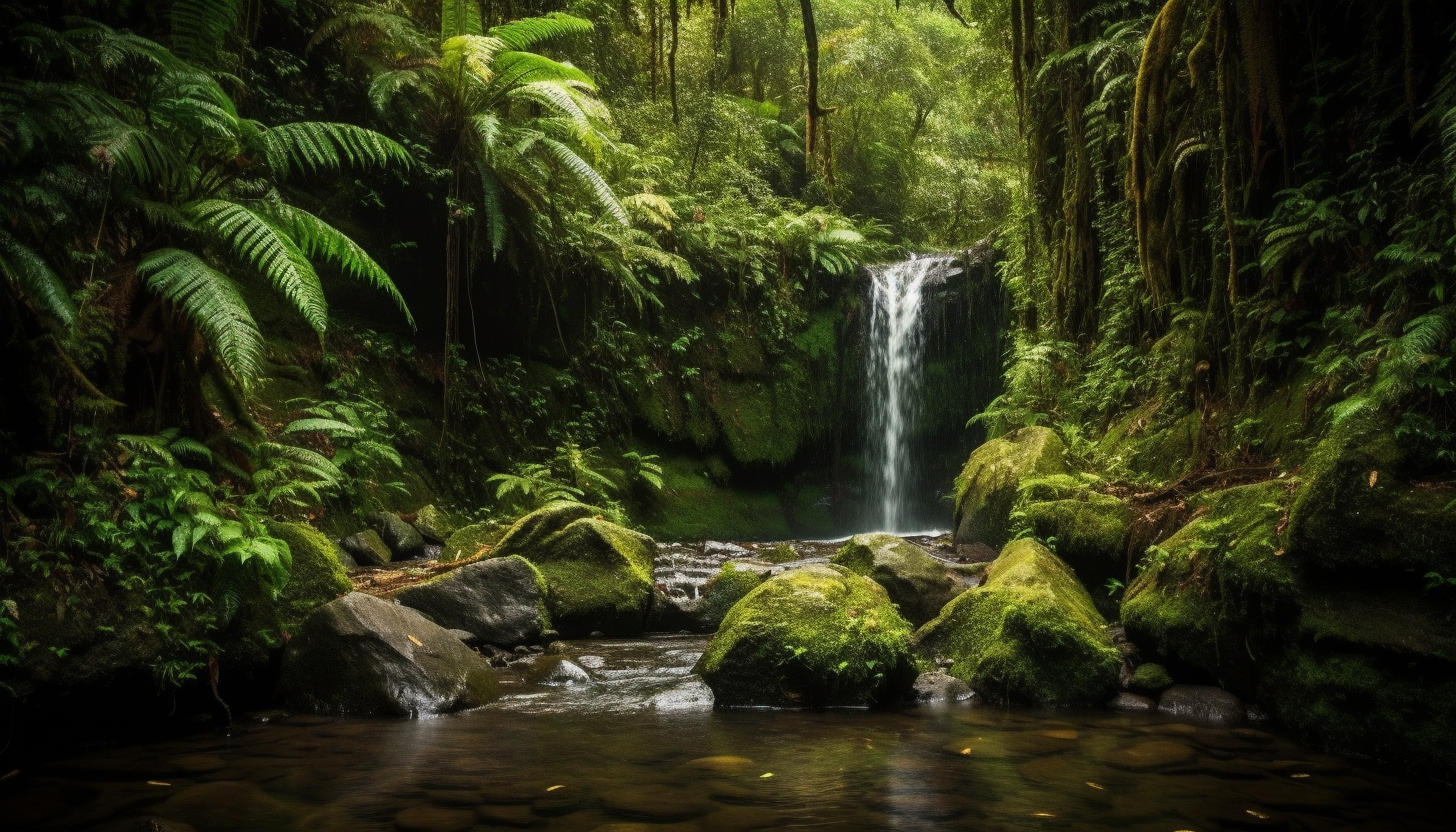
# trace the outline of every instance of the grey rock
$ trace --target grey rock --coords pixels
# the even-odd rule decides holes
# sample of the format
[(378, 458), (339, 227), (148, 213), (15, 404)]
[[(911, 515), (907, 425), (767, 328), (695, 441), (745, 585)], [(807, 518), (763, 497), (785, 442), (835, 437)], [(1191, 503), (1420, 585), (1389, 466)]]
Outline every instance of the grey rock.
[(370, 529), (343, 538), (338, 542), (344, 552), (353, 558), (357, 565), (368, 566), (382, 566), (391, 562), (393, 555), (391, 550), (384, 542), (378, 533)]
[(476, 635), (468, 631), (460, 629), (447, 629), (448, 633), (459, 640), (464, 644), (472, 646), (478, 643), (480, 640)]
[(484, 560), (455, 569), (431, 580), (402, 589), (394, 596), (398, 602), (421, 612), (442, 627), (467, 631), (486, 643), (506, 647), (539, 642), (544, 626), (544, 602), (536, 570), (519, 556)]
[(967, 683), (942, 671), (930, 671), (917, 677), (913, 685), (912, 700), (919, 704), (945, 704), (963, 702), (973, 699), (977, 696)]
[(1148, 697), (1126, 692), (1121, 692), (1107, 703), (1108, 707), (1115, 710), (1137, 712), (1150, 712), (1157, 709), (1157, 703)]
[(658, 588), (653, 591), (648, 618), (647, 630), (655, 632), (676, 632), (684, 630), (691, 632), (711, 632), (713, 628), (705, 623), (703, 616), (703, 602), (701, 598), (696, 599), (673, 596)]
[(341, 565), (346, 569), (357, 568), (359, 564), (353, 556), (347, 551), (343, 547), (338, 541), (334, 541), (335, 550), (335, 554)]
[(379, 714), (415, 716), (448, 712), (487, 703), (500, 695), (491, 665), (448, 632), (413, 609), (360, 593), (351, 593), (314, 610), (285, 649), (280, 690), (292, 707), (313, 712), (356, 715)]
[(943, 607), (968, 588), (950, 575), (946, 567), (919, 547), (899, 537), (884, 533), (856, 534), (841, 548), (832, 561), (873, 580), (883, 587), (904, 617), (916, 628), (937, 616)]
[(1238, 697), (1218, 687), (1189, 685), (1174, 685), (1164, 692), (1159, 702), (1158, 712), (1182, 720), (1224, 727), (1240, 725), (1245, 717), (1245, 706)]
[(368, 518), (369, 527), (376, 532), (397, 560), (417, 559), (423, 555), (424, 547), (424, 539), (420, 532), (397, 515), (390, 512), (378, 512)]
[(535, 661), (527, 679), (532, 683), (557, 686), (571, 686), (590, 685), (594, 683), (592, 677), (584, 668), (572, 661), (563, 657), (542, 657)]
[(703, 554), (708, 556), (719, 557), (726, 559), (749, 558), (756, 558), (758, 553), (737, 544), (717, 541), (706, 541), (703, 545)]

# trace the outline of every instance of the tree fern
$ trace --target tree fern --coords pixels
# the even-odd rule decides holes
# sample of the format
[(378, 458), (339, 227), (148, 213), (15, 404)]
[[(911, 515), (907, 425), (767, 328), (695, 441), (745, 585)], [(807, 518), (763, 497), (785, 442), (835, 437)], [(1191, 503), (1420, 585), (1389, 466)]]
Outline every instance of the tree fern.
[(246, 384), (256, 378), (262, 366), (263, 339), (243, 297), (233, 281), (210, 267), (195, 254), (177, 249), (163, 249), (150, 254), (140, 262), (136, 270), (151, 291), (175, 307), (196, 327), (213, 354), (230, 374)]
[(174, 0), (170, 12), (172, 51), (184, 60), (199, 66), (214, 67), (219, 66), (219, 57), (223, 55), (226, 37), (239, 23), (240, 11), (238, 0)]
[(560, 12), (554, 12), (543, 16), (524, 18), (491, 28), (488, 34), (505, 42), (511, 50), (524, 51), (536, 45), (552, 39), (566, 36), (592, 33), (593, 25), (590, 21)]
[(185, 211), (201, 231), (232, 252), (236, 258), (254, 269), (280, 291), (322, 337), (327, 327), (327, 307), (318, 277), (297, 245), (266, 220), (244, 206), (224, 200), (202, 200), (187, 206)]
[(22, 243), (8, 231), (0, 226), (0, 270), (12, 287), (31, 300), (39, 310), (52, 316), (68, 329), (74, 324), (77, 311), (63, 283), (43, 257)]
[(408, 152), (396, 142), (374, 131), (353, 125), (324, 122), (296, 122), (265, 129), (262, 137), (269, 162), (281, 176), (290, 170), (308, 173), (340, 170), (345, 164), (356, 166), (398, 164), (408, 167), (413, 160)]
[(585, 185), (600, 206), (606, 210), (623, 225), (629, 224), (629, 218), (609, 185), (596, 170), (569, 147), (559, 141), (542, 135), (538, 140), (549, 156), (554, 159), (573, 176)]
[(344, 274), (387, 293), (413, 328), (414, 320), (404, 300), (391, 278), (358, 244), (321, 219), (299, 208), (282, 203), (271, 203), (264, 209), (277, 225), (284, 229), (308, 257), (332, 262)]
[(478, 0), (441, 0), (441, 39), (445, 40), (462, 35), (482, 35), (483, 27)]

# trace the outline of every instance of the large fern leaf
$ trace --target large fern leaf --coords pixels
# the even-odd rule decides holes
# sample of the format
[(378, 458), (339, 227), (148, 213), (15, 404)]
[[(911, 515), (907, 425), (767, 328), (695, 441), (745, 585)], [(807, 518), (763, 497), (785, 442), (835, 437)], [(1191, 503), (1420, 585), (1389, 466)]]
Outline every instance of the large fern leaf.
[(344, 274), (387, 293), (413, 328), (414, 320), (405, 302), (391, 278), (362, 248), (347, 236), (319, 218), (297, 207), (276, 203), (268, 206), (267, 213), (286, 232), (309, 258), (323, 259), (337, 266)]
[(441, 39), (445, 40), (462, 35), (482, 35), (483, 27), (478, 0), (442, 0), (441, 9)]
[(286, 297), (322, 338), (327, 326), (327, 307), (318, 277), (297, 244), (262, 217), (242, 205), (224, 200), (203, 200), (187, 205), (185, 211), (201, 231), (232, 252), (236, 258), (254, 269)]
[(491, 28), (487, 34), (503, 41), (513, 50), (524, 51), (539, 43), (555, 38), (592, 32), (594, 26), (590, 21), (559, 12), (554, 12), (544, 16), (525, 18), (513, 21)]
[(262, 366), (263, 338), (236, 284), (191, 252), (170, 248), (156, 251), (145, 257), (137, 267), (137, 272), (151, 291), (178, 309), (196, 328), (220, 364), (233, 376), (245, 384), (256, 378)]
[(626, 213), (609, 185), (597, 171), (568, 146), (559, 141), (544, 136), (539, 139), (540, 145), (550, 157), (556, 161), (587, 188), (598, 204), (606, 210), (623, 225), (628, 225), (630, 221)]
[(270, 164), (281, 173), (292, 170), (310, 173), (321, 170), (332, 171), (340, 169), (346, 164), (353, 166), (384, 165), (395, 163), (408, 167), (412, 160), (407, 150), (396, 142), (372, 130), (354, 125), (325, 122), (296, 122), (272, 127), (263, 132), (263, 141)]
[(236, 0), (174, 0), (170, 12), (172, 51), (179, 57), (197, 66), (216, 68), (224, 51), (226, 37), (239, 23), (240, 3)]
[(77, 311), (64, 285), (43, 257), (20, 241), (4, 228), (0, 228), (0, 271), (12, 285), (35, 304), (40, 310), (53, 316), (68, 328), (74, 323)]

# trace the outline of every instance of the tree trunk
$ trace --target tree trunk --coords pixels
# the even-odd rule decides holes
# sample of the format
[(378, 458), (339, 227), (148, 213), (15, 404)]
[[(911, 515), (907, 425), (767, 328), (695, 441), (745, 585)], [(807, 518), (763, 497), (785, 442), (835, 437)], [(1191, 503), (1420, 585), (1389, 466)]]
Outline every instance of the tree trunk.
[(679, 0), (669, 0), (669, 14), (671, 27), (670, 42), (668, 57), (669, 90), (672, 110), (672, 119), (675, 126), (680, 120), (677, 90), (676, 61), (678, 46), (680, 16), (679, 7)]
[(818, 39), (814, 21), (812, 0), (800, 0), (807, 58), (807, 102), (805, 136), (805, 158), (806, 172), (812, 174), (816, 166), (819, 119), (826, 113), (819, 105), (818, 91), (819, 73), (818, 69), (819, 57)]

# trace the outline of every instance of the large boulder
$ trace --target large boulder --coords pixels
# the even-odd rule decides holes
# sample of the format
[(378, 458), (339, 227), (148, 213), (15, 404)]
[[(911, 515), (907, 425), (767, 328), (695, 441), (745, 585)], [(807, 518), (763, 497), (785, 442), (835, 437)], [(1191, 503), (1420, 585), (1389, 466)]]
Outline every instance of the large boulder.
[(391, 562), (393, 554), (377, 532), (371, 529), (366, 530), (341, 538), (338, 545), (360, 566), (384, 566)]
[(462, 560), (469, 560), (486, 553), (499, 541), (508, 528), (502, 524), (486, 521), (464, 526), (453, 532), (444, 542), (439, 560), (443, 562), (450, 562)]
[(1029, 479), (1070, 473), (1065, 458), (1065, 444), (1051, 429), (1042, 427), (1025, 427), (986, 443), (974, 450), (956, 480), (955, 542), (959, 544), (983, 543), (997, 550), (1009, 540), (1009, 518), (1022, 482)]
[(579, 637), (595, 632), (616, 636), (636, 635), (644, 631), (653, 599), (652, 564), (655, 545), (650, 537), (595, 517), (592, 508), (579, 504), (555, 503), (525, 516), (512, 527), (491, 552), (493, 558), (517, 555), (525, 558), (538, 568), (547, 581), (547, 604), (554, 627), (565, 637)]
[(879, 583), (912, 626), (918, 627), (935, 617), (945, 605), (966, 589), (966, 585), (953, 577), (945, 566), (919, 547), (894, 535), (881, 533), (855, 535), (838, 552), (831, 561)]
[(360, 593), (352, 593), (316, 609), (285, 649), (280, 690), (291, 707), (314, 712), (347, 715), (389, 714), (410, 717), (448, 712), (484, 704), (499, 696), (496, 678), (487, 661), (460, 642), (457, 638), (413, 609)]
[(424, 539), (420, 532), (395, 513), (380, 511), (367, 518), (370, 528), (376, 532), (391, 552), (394, 560), (407, 560), (422, 557), (424, 553)]
[(719, 572), (704, 585), (698, 610), (699, 617), (705, 629), (710, 632), (716, 630), (735, 604), (769, 577), (769, 570), (728, 562), (721, 567)]
[(1013, 516), (1014, 524), (1031, 537), (1054, 544), (1056, 555), (1071, 567), (1094, 596), (1108, 597), (1102, 591), (1109, 579), (1126, 580), (1128, 571), (1128, 540), (1136, 514), (1130, 506), (1117, 498), (1083, 489), (1063, 498), (1038, 501), (1029, 500), (1026, 491)]
[(268, 533), (288, 544), (291, 554), (291, 566), (288, 580), (278, 600), (286, 630), (290, 631), (316, 608), (351, 591), (352, 585), (340, 559), (340, 552), (333, 542), (308, 524), (296, 522), (271, 522), (266, 525)]
[(949, 673), (966, 681), (987, 700), (1025, 702), (1044, 705), (1105, 702), (1115, 689), (1121, 659), (1106, 630), (1106, 623), (1069, 567), (1038, 542), (1025, 539), (1010, 543), (986, 572), (986, 583), (957, 597), (934, 619), (915, 634), (916, 649), (927, 658), (950, 659)]
[(419, 509), (415, 514), (415, 518), (412, 525), (427, 541), (444, 544), (457, 529), (456, 523), (443, 511), (431, 504)]
[(732, 608), (695, 668), (711, 689), (718, 706), (820, 707), (892, 704), (908, 691), (915, 677), (909, 650), (910, 629), (881, 586), (840, 566), (815, 565), (780, 573), (751, 591)]
[(551, 627), (546, 607), (546, 582), (534, 566), (523, 558), (512, 556), (481, 561), (460, 567), (428, 581), (401, 589), (394, 597), (400, 604), (417, 610), (443, 628), (466, 631), (485, 643), (504, 647), (539, 643), (543, 631)]

